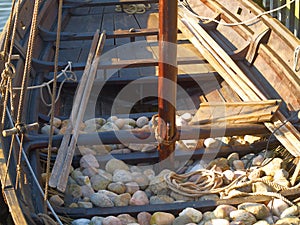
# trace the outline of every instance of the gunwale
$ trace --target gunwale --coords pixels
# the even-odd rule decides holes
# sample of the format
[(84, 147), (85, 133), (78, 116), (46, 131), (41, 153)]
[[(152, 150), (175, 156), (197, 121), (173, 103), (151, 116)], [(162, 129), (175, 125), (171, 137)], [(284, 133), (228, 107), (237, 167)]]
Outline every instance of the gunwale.
[[(40, 28), (40, 35), (37, 43), (43, 43), (40, 45), (46, 47), (42, 54), (36, 54), (41, 51), (41, 47), (35, 55), (36, 59), (33, 63), (34, 67), (33, 70), (33, 77), (39, 77), (33, 82), (42, 82), (40, 74), (44, 75), (50, 71), (52, 64), (48, 65), (47, 70), (44, 74), (45, 67), (39, 68), (38, 64), (39, 65), (47, 64), (45, 62), (52, 62), (53, 53), (51, 49), (53, 48), (53, 36), (55, 27), (48, 18), (55, 15), (56, 10), (51, 10), (49, 15), (48, 7), (54, 8), (55, 1), (46, 1), (42, 11), (40, 19), (44, 22)], [(282, 38), (287, 41), (289, 49), (289, 54), (283, 55), (290, 57), (291, 49), (299, 43), (282, 25), (273, 19), (268, 16), (262, 16), (262, 21), (266, 23), (267, 25), (272, 27), (278, 29), (278, 33), (287, 33)], [(221, 88), (213, 93), (202, 96), (203, 99), (207, 101), (220, 100), (226, 99), (226, 101), (240, 100), (240, 97), (237, 96), (233, 97), (230, 94), (226, 93), (226, 88), (229, 88), (229, 92), (235, 92), (230, 88), (230, 84), (223, 80), (222, 82)], [(282, 76), (290, 75), (288, 79), (293, 87), (295, 87), (294, 95), (299, 93), (297, 86), (299, 83), (299, 72), (295, 74), (291, 71), (292, 65), (293, 67), (291, 58), (284, 58), (285, 60), (278, 59), (277, 56), (278, 61), (273, 64), (281, 63), (281, 65), (284, 61), (288, 62), (288, 67), (284, 66), (281, 70), (283, 70)], [(72, 10), (78, 7), (97, 7), (100, 5), (115, 5), (116, 3), (125, 4), (129, 1), (124, 2), (114, 1), (110, 1), (106, 0), (105, 2), (101, 1), (100, 2), (90, 3), (78, 5), (71, 1), (67, 1), (68, 6), (64, 7), (65, 10)], [(79, 35), (74, 34), (74, 32), (70, 32), (66, 31), (63, 35), (66, 39), (63, 41), (88, 41), (90, 38), (90, 34), (86, 32), (81, 35), (79, 32)], [(151, 35), (157, 35), (157, 29), (153, 29), (154, 24), (152, 24), (156, 22), (152, 22), (150, 30), (143, 30), (144, 28), (140, 28), (135, 36), (145, 36), (149, 35), (148, 39), (152, 39)], [(133, 36), (132, 34), (125, 31), (124, 27), (122, 32), (112, 30), (111, 34), (109, 34), (112, 39), (123, 37), (129, 38)], [(296, 110), (298, 106), (296, 102), (292, 100), (290, 105), (289, 103), (284, 111), (285, 114), (292, 110)], [(251, 7), (249, 8), (256, 10), (256, 14), (260, 12), (260, 9), (256, 7), (253, 8), (248, 1), (240, 1), (241, 6)], [(28, 121), (32, 121), (39, 117), (39, 115), (35, 113), (32, 114), (30, 113), (32, 109), (28, 109)], [(195, 63), (200, 62), (200, 59), (194, 58), (188, 58), (181, 61), (189, 63)], [(22, 52), (24, 54), (24, 46), (26, 46), (26, 41), (21, 43), (19, 47), (19, 52), (22, 58)], [(126, 80), (120, 81), (121, 79), (116, 78), (111, 81), (113, 85), (115, 81), (116, 82), (122, 82), (126, 83), (135, 78), (133, 78)], [(76, 211), (67, 213), (67, 214), (73, 214), (84, 213), (89, 214), (87, 211), (83, 210)], [(266, 52), (269, 50), (274, 56), (274, 51), (272, 52), (268, 46), (266, 47), (263, 45), (261, 52)], [(137, 1), (131, 0), (130, 3), (141, 3), (150, 2), (152, 3), (157, 1)], [(20, 31), (20, 38), (28, 36), (28, 32)], [(68, 15), (69, 14), (65, 13), (65, 27), (69, 26), (68, 25), (67, 21), (69, 21)], [(29, 100), (34, 101), (37, 95), (35, 92), (34, 94), (30, 95)], [(243, 26), (242, 30), (246, 33), (249, 32), (253, 35), (253, 33)], [(279, 36), (276, 31), (274, 38), (270, 38), (271, 42), (275, 42), (277, 35)], [(150, 59), (149, 66), (157, 65), (156, 64), (155, 60), (151, 61)], [(118, 39), (118, 41), (114, 40), (114, 42), (118, 42), (119, 44), (124, 43), (124, 39)], [(122, 66), (116, 64), (114, 65), (107, 65), (108, 69), (113, 67)], [(199, 205), (199, 206), (203, 207), (203, 204), (208, 204), (207, 208), (210, 208), (210, 204), (211, 203), (207, 202)], [(109, 7), (107, 14), (112, 13), (113, 7)], [(136, 67), (140, 67), (143, 62), (137, 62)], [(85, 65), (80, 65), (82, 66), (78, 66), (78, 70), (83, 69)], [(213, 1), (208, 1), (211, 7), (214, 4)], [(132, 209), (128, 208), (129, 212), (133, 212), (137, 209)], [(76, 13), (72, 12), (69, 16), (76, 16)], [(217, 74), (216, 70), (212, 69), (211, 73)], [(276, 97), (281, 96), (286, 96), (283, 94), (278, 94), (280, 95), (275, 95)], [(27, 1), (26, 5), (27, 4), (31, 4), (32, 1)], [(259, 84), (261, 80), (254, 82), (257, 84)], [(240, 67), (241, 64), (238, 60), (237, 63)], [(22, 68), (22, 63), (20, 63), (19, 68)], [(244, 67), (244, 71), (248, 70), (248, 68)], [(170, 208), (172, 206), (165, 206), (165, 208)], [(105, 213), (108, 215), (110, 209)], [(194, 61), (189, 61), (190, 59), (194, 59)], [(61, 64), (61, 67), (64, 67), (64, 64)], [(95, 213), (93, 210), (90, 214)], [(75, 87), (71, 85), (71, 89)], [(62, 209), (62, 213), (66, 209)], [(274, 97), (275, 96), (271, 94), (270, 96)], [(227, 21), (231, 21), (228, 18)], [(274, 33), (272, 28), (272, 34)], [(186, 41), (186, 37), (183, 41)], [(186, 205), (190, 205), (189, 203)], [(15, 218), (17, 218), (15, 214)], [(103, 13), (104, 15), (104, 8)]]

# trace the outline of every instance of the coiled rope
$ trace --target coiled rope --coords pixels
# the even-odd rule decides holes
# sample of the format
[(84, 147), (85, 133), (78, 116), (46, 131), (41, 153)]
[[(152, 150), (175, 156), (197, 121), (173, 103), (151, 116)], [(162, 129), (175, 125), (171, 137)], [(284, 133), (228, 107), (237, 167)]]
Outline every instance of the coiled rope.
[(116, 5), (115, 10), (117, 12), (122, 12), (122, 11), (130, 15), (135, 14), (142, 14), (146, 12), (146, 10), (150, 9), (151, 8), (151, 4), (127, 4), (123, 5)]
[(166, 174), (164, 178), (169, 188), (173, 191), (181, 195), (189, 197), (200, 197), (204, 195), (211, 194), (217, 194), (224, 193), (225, 196), (222, 196), (222, 199), (226, 199), (234, 197), (249, 195), (250, 196), (257, 196), (255, 195), (274, 197), (281, 199), (290, 205), (295, 205), (279, 193), (273, 192), (257, 192), (251, 193), (239, 192), (229, 195), (230, 191), (249, 186), (254, 183), (261, 182), (273, 188), (277, 191), (288, 190), (296, 189), (300, 187), (300, 184), (290, 188), (263, 178), (253, 179), (254, 180), (245, 181), (246, 177), (246, 174), (239, 177), (232, 181), (229, 185), (222, 187), (223, 181), (223, 174), (214, 170), (214, 167), (210, 170), (204, 169), (185, 174), (177, 174), (173, 172)]

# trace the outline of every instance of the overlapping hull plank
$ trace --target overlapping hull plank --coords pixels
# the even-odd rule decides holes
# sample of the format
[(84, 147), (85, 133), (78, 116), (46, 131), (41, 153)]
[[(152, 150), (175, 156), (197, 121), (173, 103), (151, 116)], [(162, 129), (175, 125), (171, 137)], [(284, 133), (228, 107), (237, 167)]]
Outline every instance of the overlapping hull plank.
[[(261, 15), (258, 19), (242, 24), (263, 11), (248, 0), (188, 0), (180, 2), (178, 19), (177, 52), (178, 75), (177, 80), (177, 110), (179, 115), (189, 112), (196, 115), (188, 126), (178, 127), (178, 135), (175, 140), (199, 140), (224, 136), (260, 135), (270, 138), (248, 145), (225, 145), (218, 149), (199, 148), (194, 151), (175, 150), (176, 159), (185, 160), (188, 154), (193, 161), (208, 156), (226, 157), (233, 152), (237, 152), (242, 156), (249, 153), (257, 153), (266, 148), (277, 147), (281, 144), (296, 158), (300, 158), (300, 142), (299, 125), (292, 117), (297, 113), (300, 107), (300, 71), (294, 71), (294, 51), (300, 42), (276, 20), (267, 15)], [(84, 71), (95, 31), (106, 33), (106, 39), (94, 83), (96, 88), (91, 90), (91, 98), (94, 102), (93, 110), (85, 115), (84, 121), (90, 118), (131, 113), (133, 118), (145, 115), (150, 118), (157, 113), (158, 71), (159, 59), (158, 0), (66, 0), (63, 6), (63, 17), (58, 67), (61, 71), (71, 62), (77, 81), (71, 80), (63, 81), (67, 77), (62, 76), (57, 82), (64, 85), (58, 98), (55, 116), (65, 119), (69, 118), (76, 90), (84, 76)], [(3, 177), (7, 169), (10, 139), (2, 137), (2, 147), (0, 153), (0, 174), (7, 202), (11, 210), (15, 224), (33, 224), (29, 210), (35, 217), (44, 210), (44, 203), (41, 195), (24, 163), (22, 167), (25, 174), (17, 191), (14, 183), (16, 179), (16, 157), (12, 158), (6, 184)], [(38, 21), (38, 30), (33, 57), (29, 85), (40, 85), (53, 79), (56, 40), (58, 1), (47, 0), (42, 3)], [(134, 215), (141, 211), (155, 212), (160, 210), (177, 214), (184, 208), (189, 207), (201, 208), (205, 211), (222, 204), (236, 205), (246, 201), (261, 202), (269, 201), (270, 197), (251, 196), (213, 201), (194, 201), (181, 203), (152, 205), (85, 209), (77, 208), (55, 207), (55, 211), (62, 216), (66, 215), (72, 218), (117, 215), (125, 212)], [(22, 0), (13, 54), (17, 75), (14, 80), (14, 86), (19, 87), (21, 83), (29, 35), (34, 0)], [(78, 134), (77, 146), (102, 144), (117, 144), (134, 141), (141, 143), (158, 141), (154, 132), (139, 130), (134, 132), (134, 139), (131, 131), (121, 130)], [(33, 89), (28, 92), (24, 115), (27, 123), (39, 122), (44, 125), (49, 122), (49, 114), (50, 107), (43, 104), (40, 93), (50, 103), (50, 97), (45, 89)], [(48, 136), (34, 131), (25, 136), (24, 150), (28, 155), (31, 164), (41, 181), (42, 168), (47, 156), (41, 149), (48, 146)], [(126, 154), (115, 154), (112, 156), (131, 164), (159, 161), (159, 152), (133, 152)], [(143, 14), (127, 14), (119, 11), (128, 4), (147, 4), (151, 2), (151, 8), (147, 8)], [(186, 3), (201, 17), (213, 18), (215, 21), (198, 19), (183, 7)], [(62, 147), (63, 134), (54, 135), (53, 148)], [(289, 198), (299, 194), (299, 189), (290, 189), (279, 193)], [(296, 183), (300, 167), (299, 162), (291, 179), (292, 186)], [(112, 155), (96, 156), (99, 162), (107, 162)], [(76, 153), (72, 163), (79, 164), (80, 156)], [(0, 46), (3, 47), (5, 31), (0, 35)], [(130, 92), (126, 93), (122, 91), (128, 84)], [(52, 155), (51, 164), (60, 155)], [(1, 72), (5, 63), (0, 59)], [(234, 23), (234, 26), (224, 26), (224, 23)], [(20, 146), (14, 146), (16, 156)], [(8, 121), (4, 128), (11, 128)], [(103, 84), (102, 90), (94, 90)], [(136, 102), (132, 103), (133, 95)], [(56, 171), (55, 176), (60, 173)]]

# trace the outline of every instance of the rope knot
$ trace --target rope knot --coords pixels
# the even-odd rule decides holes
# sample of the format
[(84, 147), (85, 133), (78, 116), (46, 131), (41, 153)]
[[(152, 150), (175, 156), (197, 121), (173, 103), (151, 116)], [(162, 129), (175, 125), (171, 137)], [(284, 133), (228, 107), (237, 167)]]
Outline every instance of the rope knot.
[(160, 134), (158, 127), (158, 120), (160, 120), (160, 119), (157, 113), (156, 115), (153, 116), (151, 120), (152, 126), (153, 129), (155, 133), (155, 137), (158, 143), (161, 144), (166, 145), (170, 145), (176, 141), (177, 139), (178, 141), (179, 132), (178, 134), (177, 128), (174, 135), (172, 136), (168, 135), (170, 134), (170, 128), (171, 128), (169, 123), (165, 124), (165, 123), (166, 122), (162, 121), (164, 128), (166, 131), (164, 135)]
[(17, 123), (15, 126), (18, 131), (19, 134), (24, 134), (26, 132), (26, 128), (24, 123)]
[(7, 63), (6, 61), (5, 65), (5, 69), (2, 72), (1, 76), (3, 80), (10, 79), (8, 78), (13, 79), (15, 77), (16, 73), (16, 71), (14, 65), (11, 63)]

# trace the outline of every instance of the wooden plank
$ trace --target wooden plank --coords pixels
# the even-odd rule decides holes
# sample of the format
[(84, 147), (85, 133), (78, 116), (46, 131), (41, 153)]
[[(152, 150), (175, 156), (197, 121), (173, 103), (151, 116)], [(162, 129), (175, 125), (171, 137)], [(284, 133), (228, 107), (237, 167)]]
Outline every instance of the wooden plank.
[(269, 100), (270, 101), (252, 102), (237, 102), (227, 103), (223, 102), (217, 103), (213, 102), (201, 103), (199, 109), (195, 115), (190, 123), (193, 124), (202, 124), (218, 122), (235, 123), (249, 123), (253, 122), (253, 123), (270, 121), (274, 113), (278, 110), (281, 101)]
[(58, 180), (57, 187), (58, 190), (64, 192), (66, 188), (71, 165), (76, 146), (79, 133), (79, 128), (84, 116), (85, 111), (88, 101), (92, 88), (93, 84), (97, 71), (97, 70), (105, 40), (105, 33), (102, 33), (100, 36), (94, 58), (91, 65), (89, 72), (88, 70), (88, 75), (86, 83), (84, 87), (84, 93), (77, 92), (76, 96), (78, 95), (82, 97), (80, 103), (80, 107), (77, 114), (76, 112), (76, 119), (70, 120), (69, 124), (74, 121), (75, 123), (71, 124), (74, 126), (73, 133), (70, 144), (67, 149), (67, 154)]
[[(252, 89), (254, 84), (250, 81), (244, 82), (248, 79), (245, 75), (230, 58), (226, 57), (226, 53), (220, 48), (198, 24), (189, 19), (188, 18), (189, 22), (185, 19), (182, 25), (182, 19), (178, 21), (182, 29), (184, 29), (184, 26), (188, 27), (187, 32), (190, 32), (191, 41), (195, 43), (199, 46), (199, 50), (204, 53), (207, 60), (213, 64), (223, 77), (237, 92), (241, 98), (245, 101), (250, 99), (252, 100), (267, 99), (261, 92), (256, 92), (257, 88)], [(288, 150), (292, 154), (296, 157), (300, 156), (300, 135), (298, 131), (294, 128), (288, 132), (284, 131), (287, 129), (286, 124), (281, 124), (280, 129), (276, 128), (274, 124), (268, 123), (264, 124), (271, 130), (277, 130), (276, 137)], [(230, 65), (236, 72), (227, 67)], [(196, 30), (191, 24), (194, 24), (197, 28)], [(279, 111), (278, 115), (281, 115), (284, 119), (284, 117)], [(226, 63), (222, 61), (226, 59)], [(251, 88), (247, 85), (249, 84)]]
[[(59, 178), (66, 156), (66, 150), (70, 140), (73, 127), (80, 105), (81, 99), (81, 95), (77, 94), (74, 101), (73, 107), (74, 111), (73, 109), (70, 116), (70, 123), (68, 123), (68, 126), (58, 152), (58, 155), (54, 164), (49, 181), (49, 186), (54, 188), (57, 187), (58, 182)], [(99, 36), (99, 31), (97, 30), (95, 34), (87, 61), (85, 69), (79, 85), (77, 93), (83, 93), (87, 80), (87, 78), (91, 65), (93, 59), (95, 54), (96, 49)]]
[(68, 0), (64, 2), (64, 8), (72, 8), (85, 7), (90, 6), (88, 7), (101, 6), (107, 6), (127, 4), (141, 4), (156, 3), (159, 1), (157, 0), (103, 0), (85, 1)]
[(11, 215), (15, 224), (19, 225), (23, 224), (27, 224), (26, 220), (23, 213), (19, 203), (19, 199), (14, 188), (14, 184), (12, 184), (12, 182), (10, 178), (10, 174), (8, 172), (7, 176), (6, 181), (4, 175), (8, 169), (7, 167), (7, 163), (4, 153), (5, 155), (4, 150), (1, 143), (0, 144), (0, 171), (1, 177), (0, 175), (2, 186), (3, 184), (4, 189), (2, 189), (2, 193), (3, 193), (7, 204), (10, 210)]
[[(121, 39), (116, 39), (116, 44), (120, 46), (116, 50), (119, 60), (136, 60), (137, 58), (135, 52), (135, 47), (133, 43), (131, 43), (129, 38), (123, 38)], [(118, 14), (114, 14), (115, 31), (119, 29), (124, 30), (128, 30), (132, 28), (137, 29), (135, 28), (140, 28), (139, 27), (133, 15), (129, 15), (125, 13), (116, 13)], [(127, 77), (132, 76), (136, 77), (141, 75), (139, 69), (137, 68), (133, 68), (135, 69), (121, 69), (119, 72), (120, 77), (124, 77), (123, 76)], [(140, 37), (136, 39), (139, 40), (144, 40), (142, 39), (144, 38)]]

